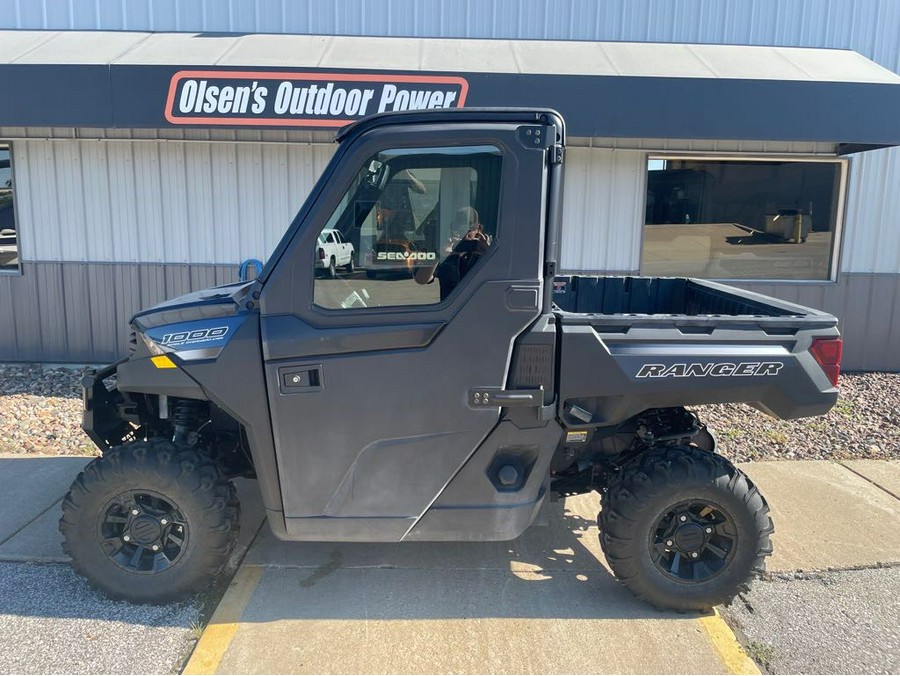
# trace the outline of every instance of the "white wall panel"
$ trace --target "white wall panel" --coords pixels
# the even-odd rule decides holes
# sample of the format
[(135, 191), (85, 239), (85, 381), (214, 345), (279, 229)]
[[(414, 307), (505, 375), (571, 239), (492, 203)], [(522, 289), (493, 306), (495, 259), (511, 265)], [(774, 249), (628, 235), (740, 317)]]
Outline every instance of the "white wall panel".
[(13, 142), (16, 177), (17, 214), (23, 261), (161, 262), (174, 263), (237, 263), (248, 257), (264, 259), (272, 251), (334, 151), (333, 145), (181, 142), (171, 141), (21, 140)]
[(900, 68), (900, 4), (895, 0), (617, 0), (598, 2), (579, 0), (315, 0), (0, 0), (0, 28), (137, 30), (207, 32), (217, 31), (439, 37), (458, 37), (722, 43), (851, 48), (896, 71)]
[(567, 152), (560, 268), (564, 270), (617, 271), (633, 271), (639, 267), (639, 250), (644, 205), (645, 153), (637, 151), (588, 148), (569, 148)]
[(846, 224), (842, 256), (842, 271), (857, 272), (895, 273), (900, 272), (900, 150), (879, 150), (855, 156), (851, 165), (848, 190), (848, 202), (846, 212)]
[[(900, 73), (900, 0), (615, 0), (600, 2), (561, 0), (301, 0), (0, 0), (0, 28), (263, 32), (400, 36), (643, 41), (754, 44), (852, 49)], [(274, 234), (286, 223), (282, 203), (299, 204), (298, 187), (310, 185), (308, 162), (321, 166), (320, 150), (270, 151), (240, 147), (236, 149), (172, 147), (117, 149), (100, 144), (72, 148), (36, 146), (26, 163), (19, 159), (17, 189), (30, 195), (26, 214), (43, 222), (78, 223), (98, 237), (74, 241), (67, 231), (42, 231), (39, 241), (22, 231), (23, 254), (75, 259), (129, 257), (124, 260), (220, 260), (234, 256), (241, 246), (260, 255), (273, 247)], [(841, 268), (845, 272), (900, 272), (900, 150), (888, 150), (856, 157), (850, 176), (845, 240)], [(569, 217), (563, 261), (583, 260), (593, 270), (595, 261), (606, 260), (617, 268), (634, 257), (633, 249), (613, 251), (603, 231), (586, 225), (582, 241)], [(132, 191), (137, 204), (131, 217), (141, 228), (129, 235), (111, 224), (129, 222), (123, 195)], [(83, 161), (81, 184), (90, 192), (81, 197), (74, 192), (78, 171), (68, 162), (79, 155)], [(252, 194), (243, 189), (227, 196), (209, 186), (253, 184)], [(40, 187), (55, 177), (65, 195), (55, 197)], [(157, 197), (145, 197), (137, 184), (157, 187)], [(233, 167), (216, 167), (220, 158), (231, 155)], [(200, 225), (215, 221), (212, 232), (196, 232)], [(22, 177), (31, 174), (40, 182), (34, 188)], [(278, 168), (288, 166), (287, 178), (279, 177)], [(566, 204), (577, 202), (570, 187)], [(631, 248), (634, 232), (621, 243)], [(192, 219), (192, 231), (178, 229)], [(154, 178), (154, 153), (157, 158), (158, 178)], [(155, 236), (165, 227), (165, 242)], [(125, 137), (144, 134), (122, 130)], [(188, 193), (182, 186), (197, 180)], [(194, 138), (207, 132), (191, 130)], [(587, 191), (602, 193), (602, 185)], [(284, 201), (268, 201), (269, 194)], [(106, 199), (107, 210), (97, 205)]]

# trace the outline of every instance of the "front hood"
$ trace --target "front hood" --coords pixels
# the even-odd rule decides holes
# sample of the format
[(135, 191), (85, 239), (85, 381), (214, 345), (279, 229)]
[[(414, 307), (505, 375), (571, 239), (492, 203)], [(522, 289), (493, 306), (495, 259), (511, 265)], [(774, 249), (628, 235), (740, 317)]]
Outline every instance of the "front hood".
[(250, 281), (217, 287), (184, 295), (141, 311), (134, 315), (131, 322), (137, 332), (143, 333), (164, 352), (176, 353), (185, 360), (214, 358), (227, 343), (248, 314), (247, 310), (242, 310), (242, 304), (254, 282)]
[(236, 314), (254, 281), (246, 281), (220, 286), (191, 293), (171, 299), (136, 313), (130, 321), (140, 329), (144, 330), (163, 325), (209, 318), (230, 316)]

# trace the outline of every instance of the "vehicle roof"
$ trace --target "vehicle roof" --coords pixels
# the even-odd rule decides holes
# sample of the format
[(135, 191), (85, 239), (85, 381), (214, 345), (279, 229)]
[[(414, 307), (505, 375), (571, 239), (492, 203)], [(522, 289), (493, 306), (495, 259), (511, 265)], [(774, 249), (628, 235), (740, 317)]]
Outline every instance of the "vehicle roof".
[(399, 124), (427, 124), (477, 122), (508, 122), (535, 123), (544, 121), (558, 124), (563, 134), (563, 143), (565, 139), (563, 118), (559, 112), (549, 108), (486, 108), (438, 109), (380, 113), (367, 117), (341, 128), (335, 136), (335, 142), (342, 143), (374, 128)]

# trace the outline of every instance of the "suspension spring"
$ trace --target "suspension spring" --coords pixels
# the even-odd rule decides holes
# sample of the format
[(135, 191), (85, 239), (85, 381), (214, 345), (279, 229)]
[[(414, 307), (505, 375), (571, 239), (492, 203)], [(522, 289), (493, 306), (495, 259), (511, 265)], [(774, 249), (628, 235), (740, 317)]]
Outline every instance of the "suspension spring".
[(205, 409), (204, 402), (190, 399), (176, 399), (173, 406), (172, 417), (174, 425), (173, 442), (193, 444), (196, 440), (196, 431), (203, 421)]

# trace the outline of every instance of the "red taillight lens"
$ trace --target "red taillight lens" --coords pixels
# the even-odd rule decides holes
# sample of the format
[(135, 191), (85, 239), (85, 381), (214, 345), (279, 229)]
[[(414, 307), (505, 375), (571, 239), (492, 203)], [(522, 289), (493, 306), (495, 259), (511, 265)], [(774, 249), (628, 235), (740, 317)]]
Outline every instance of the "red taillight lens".
[(833, 386), (837, 387), (840, 371), (840, 363), (842, 355), (842, 340), (839, 338), (818, 338), (813, 341), (810, 350), (816, 360), (826, 375), (829, 379)]
[(324, 260), (326, 256), (325, 257), (325, 252), (323, 248), (319, 248), (318, 251), (318, 256), (320, 260)]

